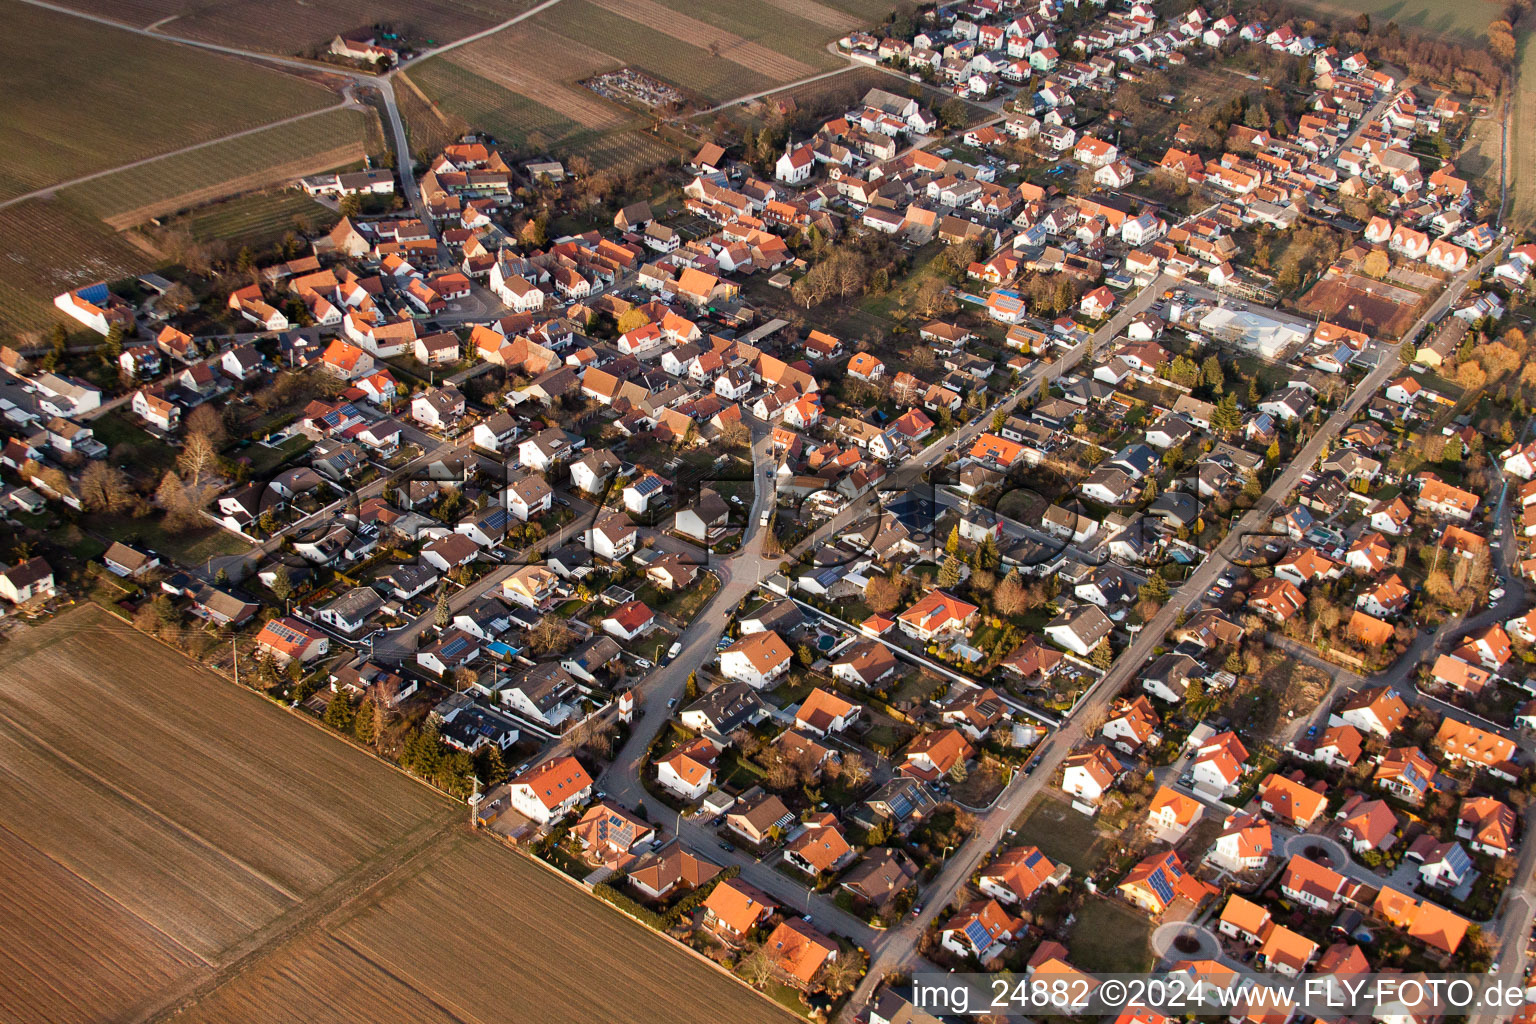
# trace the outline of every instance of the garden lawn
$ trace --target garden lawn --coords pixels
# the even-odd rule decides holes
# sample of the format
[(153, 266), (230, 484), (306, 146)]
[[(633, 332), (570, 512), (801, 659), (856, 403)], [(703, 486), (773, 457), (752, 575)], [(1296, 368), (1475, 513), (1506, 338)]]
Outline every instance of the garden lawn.
[(1014, 823), (1015, 844), (1037, 846), (1051, 861), (1069, 864), (1079, 877), (1090, 873), (1100, 860), (1101, 838), (1092, 820), (1074, 809), (1066, 802), (1050, 796), (1041, 796), (1034, 801)]
[(1086, 972), (1131, 973), (1146, 971), (1152, 964), (1149, 942), (1153, 925), (1145, 915), (1130, 907), (1105, 898), (1090, 898), (1078, 912), (1068, 944), (1071, 963)]

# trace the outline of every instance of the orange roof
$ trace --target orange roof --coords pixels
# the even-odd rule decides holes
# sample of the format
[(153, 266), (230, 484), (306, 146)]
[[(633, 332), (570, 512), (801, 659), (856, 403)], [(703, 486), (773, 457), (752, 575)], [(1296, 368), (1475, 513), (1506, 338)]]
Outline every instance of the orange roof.
[(846, 715), (858, 706), (841, 697), (818, 686), (805, 698), (796, 714), (797, 721), (823, 732), (829, 728), (833, 720)]
[(911, 741), (906, 750), (906, 760), (911, 763), (916, 755), (926, 755), (940, 774), (947, 772), (955, 763), (969, 757), (973, 749), (964, 736), (956, 728), (946, 728), (922, 734)]
[(1259, 791), (1261, 802), (1268, 805), (1275, 814), (1288, 821), (1310, 822), (1324, 809), (1327, 799), (1325, 795), (1282, 775), (1272, 773), (1261, 784)]
[(616, 622), (624, 629), (626, 633), (631, 633), (643, 626), (654, 618), (654, 614), (650, 608), (641, 601), (633, 600), (617, 607), (607, 618)]
[(1408, 934), (1429, 946), (1447, 953), (1454, 953), (1465, 937), (1470, 923), (1466, 919), (1426, 899), (1419, 904), (1418, 911), (1408, 929)]
[(717, 885), (704, 902), (704, 908), (731, 931), (737, 934), (745, 934), (762, 919), (773, 912), (774, 905), (764, 894), (739, 879), (727, 879)]
[(978, 607), (936, 589), (926, 594), (921, 600), (899, 615), (898, 619), (926, 632), (932, 632), (962, 624), (979, 611)]
[(697, 785), (705, 780), (711, 772), (711, 762), (716, 752), (713, 744), (703, 737), (699, 737), (679, 747), (656, 761), (657, 765), (669, 764), (676, 775), (690, 785)]
[(883, 362), (871, 353), (861, 352), (851, 357), (847, 366), (848, 372), (869, 376), (883, 368)]
[(1424, 480), (1419, 496), (1419, 501), (1451, 506), (1470, 513), (1476, 509), (1480, 501), (1477, 495), (1463, 489), (1455, 487), (1435, 478)]
[(819, 872), (829, 871), (853, 852), (851, 847), (841, 831), (834, 816), (829, 813), (808, 823), (807, 829), (786, 846), (786, 852), (793, 852), (810, 864)]
[(787, 661), (792, 656), (789, 647), (776, 632), (769, 630), (742, 637), (724, 649), (723, 653), (739, 652), (744, 655), (750, 664), (759, 672), (770, 671)]
[(257, 643), (290, 658), (299, 656), (314, 643), (324, 638), (324, 633), (295, 617), (285, 616), (271, 620), (265, 624), (257, 637)]
[(1509, 761), (1517, 748), (1511, 740), (1468, 724), (1445, 717), (1434, 739), (1434, 745), (1447, 755), (1487, 766), (1497, 765)]
[(775, 928), (763, 947), (775, 966), (804, 984), (809, 984), (826, 962), (836, 956), (837, 946), (835, 942), (799, 918), (790, 918)]
[(1022, 454), (1024, 450), (1023, 445), (990, 433), (984, 433), (978, 436), (969, 452), (970, 457), (974, 459), (990, 459), (1005, 467), (1011, 466)]
[(1383, 886), (1373, 906), (1374, 912), (1395, 926), (1401, 928), (1406, 928), (1411, 926), (1417, 914), (1418, 908), (1417, 900), (1413, 897), (1387, 886)]
[(553, 759), (528, 771), (512, 780), (513, 785), (527, 785), (546, 808), (552, 809), (571, 796), (591, 786), (593, 780), (575, 757), (563, 756)]
[(355, 367), (360, 358), (366, 354), (362, 349), (338, 338), (330, 343), (322, 357), (322, 361), (343, 370), (350, 370)]
[(981, 877), (992, 881), (1014, 893), (1021, 900), (1029, 900), (1049, 879), (1057, 868), (1034, 845), (1008, 848), (981, 872)]
[(1371, 616), (1362, 611), (1356, 610), (1352, 615), (1347, 628), (1349, 634), (1359, 641), (1362, 645), (1370, 647), (1381, 647), (1391, 640), (1394, 634), (1394, 627), (1389, 623)]
[(1302, 935), (1284, 926), (1276, 925), (1269, 932), (1261, 948), (1261, 953), (1269, 963), (1285, 965), (1298, 972), (1307, 965), (1316, 954), (1318, 948), (1316, 943)]
[(1297, 892), (1309, 892), (1331, 899), (1339, 895), (1347, 880), (1334, 870), (1299, 854), (1292, 856), (1282, 874), (1282, 887)]
[(1166, 786), (1160, 786), (1149, 808), (1149, 816), (1163, 816), (1164, 808), (1178, 825), (1188, 825), (1201, 816), (1202, 805), (1194, 799)]
[(1231, 925), (1241, 931), (1256, 936), (1262, 936), (1271, 919), (1268, 909), (1252, 902), (1239, 895), (1233, 894), (1229, 898), (1220, 916), (1221, 923)]

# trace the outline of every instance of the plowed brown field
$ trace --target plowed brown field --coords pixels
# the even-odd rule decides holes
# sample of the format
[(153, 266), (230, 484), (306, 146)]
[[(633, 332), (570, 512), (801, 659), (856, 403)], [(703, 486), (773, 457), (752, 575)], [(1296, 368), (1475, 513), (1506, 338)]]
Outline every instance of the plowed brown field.
[(4, 650), (0, 686), (0, 969), (0, 1020), (57, 1024), (153, 1021), (176, 1015), (197, 1021), (411, 1022), (600, 1021), (767, 1022), (787, 1019), (777, 1007), (520, 856), (464, 829), (462, 808), (267, 701), (224, 681), (90, 605), (20, 634)]

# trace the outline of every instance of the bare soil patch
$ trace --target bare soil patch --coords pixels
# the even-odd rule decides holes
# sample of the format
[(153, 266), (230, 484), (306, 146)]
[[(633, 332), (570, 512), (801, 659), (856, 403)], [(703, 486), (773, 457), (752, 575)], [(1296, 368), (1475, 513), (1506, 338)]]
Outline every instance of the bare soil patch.
[(1326, 275), (1298, 301), (1297, 308), (1308, 314), (1320, 314), (1352, 328), (1358, 328), (1382, 337), (1397, 338), (1411, 325), (1424, 297), (1408, 289), (1351, 274)]

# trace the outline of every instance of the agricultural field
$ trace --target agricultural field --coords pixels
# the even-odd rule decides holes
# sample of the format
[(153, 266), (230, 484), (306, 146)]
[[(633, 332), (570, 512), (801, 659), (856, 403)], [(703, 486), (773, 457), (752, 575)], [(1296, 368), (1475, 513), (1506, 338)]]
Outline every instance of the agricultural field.
[(361, 162), (366, 154), (379, 155), (385, 149), (377, 115), (373, 110), (338, 109), (117, 172), (61, 191), (60, 196), (121, 230), (149, 220), (226, 196)]
[(883, 20), (890, 11), (888, 1), (831, 3), (826, 0), (775, 0), (758, 6), (714, 0), (562, 0), (558, 5), (493, 35), (412, 67), (408, 75), (438, 111), (413, 102), (404, 108), (415, 132), (425, 138), (441, 132), (444, 116), (487, 131), (521, 153), (581, 154), (600, 167), (660, 160), (676, 155), (676, 150), (643, 132), (653, 120), (645, 111), (603, 99), (581, 83), (597, 74), (630, 66), (682, 90), (700, 108), (844, 66), (844, 60), (825, 49), (829, 42), (850, 30)]
[(180, 1018), (190, 1023), (267, 1019), (271, 1007), (283, 1007), (285, 1019), (368, 1021), (377, 1024), (448, 1024), (459, 1021), (537, 1020), (548, 1024), (666, 1020), (688, 1023), (772, 1024), (793, 1019), (764, 999), (644, 927), (629, 920), (539, 866), (485, 839), (460, 833), (445, 840), (406, 877), (393, 877), (386, 888), (347, 915), (201, 998)]
[(294, 3), (284, 0), (65, 0), (65, 6), (142, 28), (150, 27), (169, 35), (281, 54), (306, 55), (326, 48), (334, 35), (385, 23), (418, 47), (442, 44), (491, 27), (530, 8), (537, 0), (327, 0), (323, 3)]
[(1532, 33), (1524, 30), (1519, 37), (1519, 50), (1515, 89), (1510, 113), (1508, 166), (1510, 208), (1506, 211), (1511, 222), (1517, 225), (1527, 225), (1536, 220), (1536, 169), (1536, 121), (1536, 45), (1532, 44)]
[(471, 129), (468, 123), (457, 117), (448, 114), (429, 100), (406, 72), (401, 72), (394, 78), (396, 101), (408, 130), (409, 144), (413, 153), (427, 155), (428, 159)]
[(8, 141), (0, 155), (0, 201), (67, 180), (334, 104), (336, 96), (318, 85), (243, 61), (146, 38), (11, 0), (0, 0), (0, 18), (6, 26), (5, 41), (0, 47), (0, 135)]
[[(1502, 154), (1502, 122), (1496, 112), (1490, 116), (1476, 117), (1471, 121), (1465, 140), (1454, 160), (1456, 173), (1470, 181), (1477, 194), (1491, 199), (1499, 195)], [(1512, 147), (1519, 143), (1511, 138)]]
[[(88, 606), (18, 636), (7, 649), (7, 670), (0, 684), (0, 760), (7, 784), (0, 788), (0, 836), (25, 852), (26, 873), (11, 871), (0, 901), (0, 949), (27, 962), (0, 991), (0, 1019), (57, 1022), (118, 1019), (224, 965), (281, 916), (300, 914), (305, 903), (369, 875), (459, 818), (449, 803), (249, 692), (234, 687), (98, 609)], [(94, 964), (88, 952), (98, 945), (111, 951)]]
[(1360, 14), (1368, 14), (1374, 22), (1394, 22), (1403, 28), (1415, 30), (1423, 34), (1444, 36), (1449, 41), (1474, 44), (1485, 38), (1488, 24), (1500, 15), (1498, 8), (1491, 5), (1468, 3), (1455, 3), (1450, 0), (1290, 0), (1291, 5), (1301, 11), (1313, 11), (1326, 16), (1353, 18)]
[(7, 258), (0, 261), (0, 335), (45, 330), (63, 319), (51, 305), (54, 296), (69, 288), (140, 272), (159, 261), (134, 247), (127, 239), (111, 231), (94, 218), (58, 200), (34, 199), (0, 208), (0, 237), (7, 241)]
[(286, 190), (260, 192), (203, 206), (171, 222), (170, 227), (185, 227), (199, 240), (224, 239), (233, 247), (247, 246), (253, 249), (265, 247), (282, 240), (288, 232), (307, 226), (311, 231), (325, 228), (334, 223), (337, 215), (299, 190)]
[(0, 896), (1, 1019), (59, 1023), (153, 1019), (179, 1007), (190, 1020), (354, 1020), (418, 1022), (517, 1019), (519, 1007), (539, 1005), (539, 1020), (730, 1019), (753, 1024), (786, 1019), (766, 1001), (528, 860), (464, 829), (462, 809), (326, 733), (206, 671), (92, 605), (14, 635), (0, 689), (0, 849), (8, 874)]

